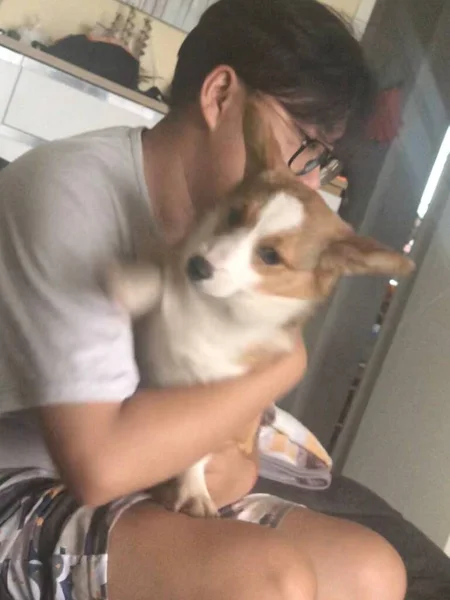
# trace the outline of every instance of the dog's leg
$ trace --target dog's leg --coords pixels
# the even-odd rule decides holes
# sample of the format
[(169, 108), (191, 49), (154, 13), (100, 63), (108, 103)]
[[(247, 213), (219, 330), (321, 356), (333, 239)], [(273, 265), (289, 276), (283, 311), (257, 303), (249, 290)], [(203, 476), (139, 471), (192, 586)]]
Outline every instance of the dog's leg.
[(177, 512), (182, 512), (194, 517), (218, 517), (218, 511), (211, 497), (207, 488), (205, 476), (205, 468), (210, 456), (204, 458), (186, 471), (178, 478), (178, 496), (174, 507)]
[(206, 484), (205, 477), (205, 468), (210, 456), (204, 458), (182, 474), (177, 477), (152, 488), (151, 492), (154, 500), (164, 506), (166, 509), (177, 512), (182, 512), (194, 517), (217, 517), (218, 513), (217, 509), (209, 494)]
[(134, 264), (130, 265), (117, 263), (110, 266), (105, 276), (105, 286), (109, 296), (121, 306), (134, 318), (136, 318), (152, 310), (160, 299), (163, 287), (161, 272), (160, 268), (156, 265), (149, 264)]

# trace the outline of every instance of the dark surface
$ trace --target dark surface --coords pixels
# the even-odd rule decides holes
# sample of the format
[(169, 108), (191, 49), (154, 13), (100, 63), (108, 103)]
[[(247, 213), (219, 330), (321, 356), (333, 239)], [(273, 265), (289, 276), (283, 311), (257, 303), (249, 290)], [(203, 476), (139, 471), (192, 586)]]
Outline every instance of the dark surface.
[[(379, 76), (381, 88), (401, 87), (403, 106), (409, 106), (402, 114), (403, 124), (399, 138), (388, 144), (363, 139), (354, 147), (347, 149), (352, 158), (345, 164), (349, 180), (348, 203), (342, 214), (360, 232), (400, 250), (409, 240), (423, 190), (449, 122), (450, 104), (450, 79), (448, 75), (450, 48), (448, 37), (450, 22), (450, 2), (443, 0), (378, 0), (363, 39), (363, 48)], [(328, 450), (336, 427), (339, 421), (360, 362), (366, 362), (370, 356), (376, 339), (371, 332), (387, 289), (384, 278), (349, 278), (342, 281), (328, 308), (316, 317), (313, 336), (308, 339), (308, 371), (294, 393), (282, 405), (314, 433)], [(356, 418), (354, 432), (359, 422)]]
[(107, 42), (90, 40), (87, 36), (80, 34), (68, 36), (59, 40), (47, 49), (47, 53), (102, 77), (133, 90), (138, 90), (139, 76), (139, 61), (123, 47)]
[(342, 476), (336, 476), (329, 490), (316, 492), (304, 490), (261, 479), (255, 488), (256, 492), (269, 493), (306, 506), (323, 513), (357, 522), (375, 531), (388, 540), (398, 551), (405, 563), (408, 574), (408, 589), (407, 600), (450, 600), (450, 559), (416, 527), (404, 519), (400, 513), (392, 508), (382, 499), (363, 486)]

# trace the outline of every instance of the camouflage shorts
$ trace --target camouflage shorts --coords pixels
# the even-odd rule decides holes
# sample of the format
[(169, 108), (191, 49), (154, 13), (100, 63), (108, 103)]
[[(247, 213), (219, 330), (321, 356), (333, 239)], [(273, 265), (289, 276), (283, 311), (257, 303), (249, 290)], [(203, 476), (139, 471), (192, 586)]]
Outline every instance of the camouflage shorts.
[[(141, 501), (151, 501), (150, 494), (134, 494), (98, 508), (81, 507), (62, 485), (47, 472), (38, 469), (0, 470), (0, 600), (107, 600), (107, 579), (108, 539), (111, 529), (124, 510)], [(275, 528), (294, 504), (266, 494), (251, 494), (233, 505), (222, 509), (222, 518), (240, 520)]]

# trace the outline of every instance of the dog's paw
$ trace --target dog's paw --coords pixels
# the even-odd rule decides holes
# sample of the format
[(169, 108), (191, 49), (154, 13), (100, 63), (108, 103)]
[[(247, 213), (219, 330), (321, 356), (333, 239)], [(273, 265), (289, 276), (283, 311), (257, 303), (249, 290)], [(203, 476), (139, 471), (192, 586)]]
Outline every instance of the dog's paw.
[(209, 496), (191, 491), (189, 486), (185, 485), (176, 479), (172, 479), (151, 489), (152, 498), (167, 510), (174, 512), (180, 512), (193, 517), (202, 518), (200, 517), (209, 518), (218, 517), (219, 515), (217, 508)]
[(220, 516), (216, 506), (209, 496), (201, 495), (192, 495), (188, 493), (186, 494), (180, 494), (180, 495), (175, 505), (175, 511), (184, 513), (192, 517), (201, 518), (216, 518)]
[(126, 264), (112, 263), (108, 268), (104, 276), (104, 286), (108, 296), (130, 315), (131, 317), (136, 318), (150, 312), (159, 301), (162, 293), (162, 278), (160, 268), (156, 265), (150, 264)]

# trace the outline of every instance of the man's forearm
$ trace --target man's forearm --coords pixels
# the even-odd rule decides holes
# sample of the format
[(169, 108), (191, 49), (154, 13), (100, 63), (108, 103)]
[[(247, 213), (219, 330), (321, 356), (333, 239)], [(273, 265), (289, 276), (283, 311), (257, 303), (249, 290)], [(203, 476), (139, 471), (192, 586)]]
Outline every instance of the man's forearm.
[(104, 450), (109, 456), (106, 460), (111, 464), (133, 465), (117, 474), (123, 490), (131, 491), (137, 488), (156, 484), (180, 473), (205, 455), (222, 447), (242, 425), (261, 413), (266, 406), (288, 391), (292, 385), (282, 385), (275, 367), (246, 377), (188, 390), (142, 391), (124, 405), (111, 431), (110, 444)]
[(237, 379), (186, 389), (142, 391), (126, 402), (89, 403), (55, 406), (42, 409), (43, 420), (49, 446), (65, 480), (84, 502), (90, 504), (102, 504), (122, 495), (145, 489), (179, 474), (202, 457), (222, 447), (244, 423), (248, 423), (263, 411), (265, 407), (284, 394), (295, 384), (302, 372), (301, 353), (286, 357), (259, 371)]

